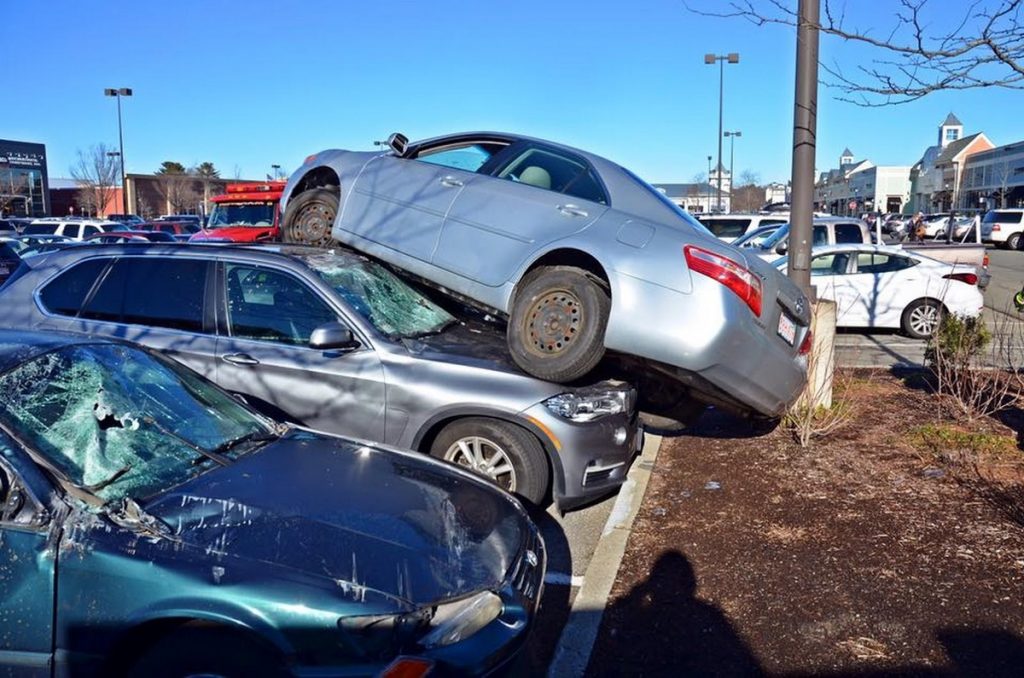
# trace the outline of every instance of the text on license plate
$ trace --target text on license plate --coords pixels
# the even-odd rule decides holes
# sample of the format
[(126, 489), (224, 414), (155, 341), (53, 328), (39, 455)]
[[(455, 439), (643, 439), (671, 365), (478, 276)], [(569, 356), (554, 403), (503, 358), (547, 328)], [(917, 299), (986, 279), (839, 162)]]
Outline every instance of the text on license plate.
[(796, 324), (784, 313), (782, 313), (779, 320), (778, 333), (784, 340), (791, 345), (793, 345), (795, 341), (796, 331)]

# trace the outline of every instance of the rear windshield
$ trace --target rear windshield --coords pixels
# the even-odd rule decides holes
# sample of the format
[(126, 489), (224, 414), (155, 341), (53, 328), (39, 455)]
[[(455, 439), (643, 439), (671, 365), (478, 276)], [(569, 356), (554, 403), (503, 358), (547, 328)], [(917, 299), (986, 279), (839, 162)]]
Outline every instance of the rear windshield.
[(1024, 212), (995, 211), (991, 211), (986, 214), (984, 221), (986, 223), (993, 223), (997, 222), (1002, 223), (1021, 223)]

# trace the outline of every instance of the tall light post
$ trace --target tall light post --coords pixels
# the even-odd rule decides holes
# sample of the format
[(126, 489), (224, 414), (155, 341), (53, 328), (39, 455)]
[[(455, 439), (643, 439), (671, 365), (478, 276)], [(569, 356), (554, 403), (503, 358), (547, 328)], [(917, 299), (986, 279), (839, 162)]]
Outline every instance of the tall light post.
[[(734, 163), (734, 142), (736, 137), (742, 137), (742, 131), (725, 131), (724, 136), (730, 139), (730, 197), (733, 194), (735, 186)], [(730, 199), (730, 210), (731, 212), (732, 204)]]
[[(739, 53), (730, 53), (726, 55), (717, 55), (709, 53), (704, 56), (704, 63), (707, 65), (713, 65), (717, 62), (720, 67), (719, 117), (718, 134), (718, 167), (722, 167), (723, 110), (724, 76), (724, 64), (727, 62), (731, 64), (735, 64), (739, 63)], [(717, 173), (717, 208), (720, 213), (722, 210), (721, 192), (722, 190), (722, 173), (719, 169)]]
[(711, 165), (713, 156), (709, 155), (707, 156), (708, 166), (707, 182), (708, 190), (708, 199), (707, 212), (710, 213), (711, 211)]
[(122, 205), (124, 214), (129, 214), (129, 210), (126, 184), (125, 177), (125, 169), (123, 147), (122, 114), (121, 111), (121, 97), (132, 96), (133, 92), (131, 88), (107, 88), (103, 91), (105, 96), (114, 97), (117, 101), (119, 141), (120, 166), (121, 172)]
[(272, 175), (274, 180), (277, 180), (279, 177), (279, 173), (282, 165), (276, 164), (272, 164), (271, 166), (273, 174)]

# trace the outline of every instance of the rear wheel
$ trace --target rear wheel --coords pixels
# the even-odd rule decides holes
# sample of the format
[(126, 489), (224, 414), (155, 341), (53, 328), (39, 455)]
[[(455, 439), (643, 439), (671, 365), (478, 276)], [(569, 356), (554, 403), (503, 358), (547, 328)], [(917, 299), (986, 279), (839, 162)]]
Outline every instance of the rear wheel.
[(926, 339), (932, 336), (938, 329), (942, 314), (942, 307), (940, 303), (930, 299), (921, 299), (911, 303), (905, 310), (902, 316), (902, 329), (909, 336), (916, 339)]
[(1020, 249), (1022, 234), (1020, 233), (1014, 233), (1009, 236), (1006, 242), (1007, 248), (1011, 250), (1015, 250)]
[(521, 369), (532, 375), (545, 380), (563, 383), (578, 379), (592, 370), (605, 354), (604, 338), (611, 302), (608, 293), (583, 270), (575, 267), (543, 267), (529, 272), (520, 283), (511, 309), (507, 332), (508, 345), (514, 360)]
[(474, 417), (458, 420), (448, 425), (440, 432), (431, 445), (430, 454), (435, 457), (457, 465), (484, 477), (500, 487), (525, 499), (535, 505), (540, 505), (546, 497), (549, 481), (547, 460), (540, 442), (528, 431), (508, 422), (490, 418)]
[(297, 196), (288, 204), (284, 221), (283, 242), (326, 247), (333, 243), (332, 230), (339, 209), (340, 201), (338, 194), (328, 188), (318, 188), (303, 192)]

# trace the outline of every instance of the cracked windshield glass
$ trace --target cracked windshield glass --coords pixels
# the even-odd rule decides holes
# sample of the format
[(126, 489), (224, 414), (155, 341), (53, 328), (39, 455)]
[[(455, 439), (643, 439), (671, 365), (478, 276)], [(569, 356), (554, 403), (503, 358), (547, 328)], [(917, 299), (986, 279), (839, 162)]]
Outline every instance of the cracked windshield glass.
[(321, 278), (337, 291), (356, 312), (372, 323), (375, 328), (387, 336), (411, 338), (439, 332), (455, 321), (454, 317), (387, 270), (372, 262), (342, 255), (326, 253), (306, 257), (305, 261)]
[(108, 345), (79, 345), (44, 354), (0, 375), (0, 417), (7, 426), (20, 432), (25, 440), (72, 483), (107, 501), (128, 497), (141, 498), (175, 485), (211, 467), (215, 460), (235, 457), (244, 449), (236, 441), (270, 435), (270, 426), (244, 408), (232, 398), (174, 364), (132, 348)]

